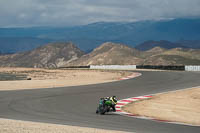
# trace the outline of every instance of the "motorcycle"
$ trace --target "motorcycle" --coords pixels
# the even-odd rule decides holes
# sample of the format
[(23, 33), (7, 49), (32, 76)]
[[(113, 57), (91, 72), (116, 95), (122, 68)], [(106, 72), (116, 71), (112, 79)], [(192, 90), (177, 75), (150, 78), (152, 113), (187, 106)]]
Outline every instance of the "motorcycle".
[(96, 114), (101, 113), (99, 114), (103, 115), (107, 112), (109, 112), (113, 111), (112, 106), (112, 101), (110, 100), (101, 99), (99, 102), (99, 106), (97, 107)]

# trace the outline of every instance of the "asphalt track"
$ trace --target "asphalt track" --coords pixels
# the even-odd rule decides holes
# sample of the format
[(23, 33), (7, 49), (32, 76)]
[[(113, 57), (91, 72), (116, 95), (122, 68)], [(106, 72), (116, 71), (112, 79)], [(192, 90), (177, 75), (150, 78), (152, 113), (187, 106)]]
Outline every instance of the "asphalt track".
[(200, 133), (200, 127), (187, 126), (153, 121), (133, 118), (122, 116), (116, 114), (100, 115), (96, 115), (95, 112), (99, 98), (102, 97), (116, 95), (120, 99), (131, 97), (151, 94), (174, 90), (187, 88), (189, 87), (200, 86), (200, 73), (186, 72), (142, 72), (142, 76), (132, 79), (110, 83), (72, 87), (55, 88), (45, 89), (26, 90), (12, 91), (0, 91), (0, 118), (4, 118), (30, 121), (52, 123), (67, 125), (81, 126), (88, 127), (119, 130), (135, 132), (142, 133)]

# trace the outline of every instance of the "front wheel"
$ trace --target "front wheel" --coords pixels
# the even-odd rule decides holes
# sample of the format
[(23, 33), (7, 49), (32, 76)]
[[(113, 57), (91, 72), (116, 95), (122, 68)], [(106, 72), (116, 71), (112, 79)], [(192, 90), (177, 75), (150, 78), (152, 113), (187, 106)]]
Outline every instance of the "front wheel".
[(105, 107), (102, 107), (101, 111), (101, 115), (103, 115), (107, 112), (108, 108), (108, 106), (103, 106)]
[(99, 112), (97, 108), (96, 113), (97, 115)]

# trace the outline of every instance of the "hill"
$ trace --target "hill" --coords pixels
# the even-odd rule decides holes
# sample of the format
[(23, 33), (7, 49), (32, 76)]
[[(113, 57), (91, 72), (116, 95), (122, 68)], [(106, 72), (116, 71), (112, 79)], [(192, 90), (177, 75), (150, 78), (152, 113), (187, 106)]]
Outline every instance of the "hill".
[(120, 65), (140, 64), (142, 60), (140, 57), (141, 52), (133, 48), (129, 47), (125, 45), (120, 44), (116, 44), (109, 42), (106, 43), (102, 44), (102, 45), (95, 49), (90, 53), (83, 56), (81, 58), (74, 61), (68, 64), (69, 65), (79, 65), (77, 66), (86, 65), (117, 65), (122, 64)]
[(4, 66), (15, 67), (28, 67), (47, 68), (54, 68), (59, 67), (68, 63), (82, 56), (84, 53), (73, 44), (71, 43), (51, 43), (44, 46), (42, 46), (31, 51), (20, 53), (15, 54), (7, 55), (0, 56), (0, 66), (6, 67)]
[[(177, 48), (173, 48), (175, 49), (166, 50), (152, 54), (145, 59), (143, 63), (143, 65), (200, 65), (200, 50), (198, 49), (191, 49)], [(147, 53), (152, 50), (148, 50), (150, 51), (144, 52)]]
[(70, 66), (93, 65), (132, 65), (130, 64), (139, 65), (200, 65), (200, 50), (196, 49), (180, 48), (166, 49), (159, 47), (155, 47), (147, 51), (139, 51), (134, 48), (132, 48), (122, 44), (117, 44), (108, 42), (101, 45), (90, 53), (83, 56), (78, 59), (73, 61), (66, 65)]

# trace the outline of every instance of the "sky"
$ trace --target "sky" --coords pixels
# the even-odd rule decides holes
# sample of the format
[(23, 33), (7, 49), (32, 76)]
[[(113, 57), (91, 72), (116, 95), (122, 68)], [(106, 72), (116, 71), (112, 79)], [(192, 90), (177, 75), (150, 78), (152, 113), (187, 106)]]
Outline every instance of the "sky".
[(95, 22), (131, 22), (145, 20), (159, 20), (179, 18), (193, 18), (200, 17), (200, 0), (0, 0), (0, 16), (1, 18), (0, 23), (0, 27), (21, 27), (44, 26), (64, 26), (83, 25)]

